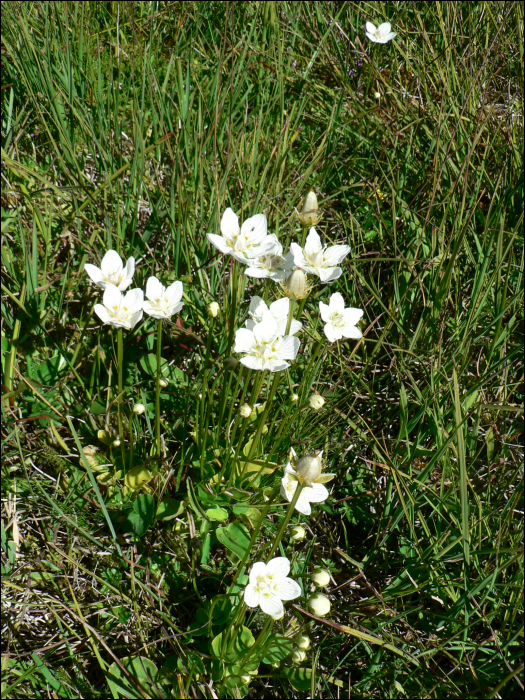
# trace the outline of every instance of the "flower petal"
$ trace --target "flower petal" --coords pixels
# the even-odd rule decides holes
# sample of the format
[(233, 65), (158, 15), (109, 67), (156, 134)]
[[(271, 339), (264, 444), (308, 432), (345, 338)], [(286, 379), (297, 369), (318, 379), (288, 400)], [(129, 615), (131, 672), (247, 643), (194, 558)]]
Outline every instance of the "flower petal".
[(250, 369), (258, 371), (265, 369), (264, 364), (262, 358), (251, 355), (245, 355), (240, 361), (244, 366)]
[(335, 327), (330, 322), (324, 326), (324, 332), (329, 342), (333, 343), (334, 342), (341, 339), (343, 335), (340, 329)]
[(362, 317), (364, 312), (360, 309), (350, 307), (345, 309), (343, 313), (344, 319), (345, 317), (345, 322), (349, 323), (353, 325), (356, 325)]
[(339, 292), (335, 292), (337, 293), (332, 294), (330, 300), (330, 310), (332, 313), (337, 312), (344, 312), (345, 307), (345, 303), (342, 296)]
[(292, 579), (287, 577), (276, 582), (272, 587), (273, 591), (278, 595), (280, 599), (286, 601), (294, 599), (302, 595), (302, 591), (300, 585)]
[[(220, 229), (222, 233), (225, 238), (230, 240), (235, 238), (239, 235), (240, 231), (239, 227), (238, 218), (231, 208), (228, 207), (224, 212), (221, 220)], [(209, 236), (215, 234), (207, 234), (209, 238)]]
[(183, 285), (181, 281), (176, 281), (166, 288), (165, 297), (169, 302), (171, 304), (177, 304), (181, 301), (183, 294)]
[(286, 577), (290, 570), (290, 561), (285, 557), (275, 557), (269, 561), (266, 565), (266, 575), (270, 578), (276, 579)]
[(122, 260), (120, 256), (116, 251), (111, 249), (104, 256), (101, 262), (101, 269), (105, 276), (108, 276), (112, 274), (121, 272), (123, 268)]
[(348, 324), (342, 330), (343, 335), (345, 338), (356, 339), (360, 339), (364, 336), (361, 331), (358, 327), (354, 325)]
[(231, 245), (229, 245), (226, 239), (216, 234), (211, 233), (207, 233), (206, 235), (208, 239), (221, 253), (226, 254), (231, 254), (233, 249)]
[(103, 304), (109, 309), (119, 308), (121, 303), (122, 298), (122, 294), (115, 285), (108, 284), (104, 290), (103, 299)]
[(258, 214), (245, 220), (241, 228), (241, 235), (245, 236), (247, 240), (249, 240), (252, 245), (262, 242), (267, 234), (267, 222), (265, 214)]
[(285, 360), (295, 360), (300, 346), (300, 340), (294, 336), (289, 335), (281, 338), (280, 342), (278, 346), (278, 353), (279, 357)]
[(257, 278), (266, 278), (270, 277), (270, 271), (265, 268), (249, 267), (244, 270), (244, 274), (250, 277)]
[(151, 301), (155, 303), (158, 298), (162, 299), (164, 294), (164, 287), (161, 283), (156, 277), (153, 276), (148, 278), (146, 285), (146, 297)]
[(329, 323), (331, 317), (332, 309), (331, 311), (331, 306), (326, 304), (322, 302), (319, 302), (320, 315), (322, 319), (325, 323)]
[(378, 26), (377, 32), (378, 34), (383, 37), (387, 35), (391, 32), (391, 24), (390, 22), (385, 22)]
[(94, 310), (97, 315), (104, 324), (112, 324), (112, 318), (109, 313), (107, 309), (101, 304), (97, 304), (94, 306)]
[(259, 577), (266, 575), (266, 564), (261, 561), (254, 563), (250, 571), (249, 576), (249, 580), (251, 584), (256, 584)]
[(301, 495), (305, 495), (309, 502), (321, 502), (327, 499), (329, 495), (327, 488), (322, 484), (318, 483), (314, 483), (312, 487), (304, 487)]
[(124, 297), (122, 301), (122, 305), (128, 309), (129, 313), (134, 313), (139, 310), (143, 309), (144, 295), (143, 290), (137, 288), (128, 291)]
[(265, 311), (268, 311), (268, 306), (261, 297), (256, 295), (251, 298), (249, 308), (249, 313), (251, 317), (255, 320), (259, 322), (262, 318)]
[(253, 608), (258, 606), (260, 599), (260, 595), (253, 584), (249, 583), (246, 587), (244, 591), (244, 601), (247, 606)]
[(375, 25), (374, 24), (370, 22), (366, 22), (366, 31), (372, 33), (372, 34), (375, 33), (376, 29)]
[(153, 318), (158, 319), (163, 319), (164, 315), (159, 309), (157, 305), (153, 304), (148, 301), (144, 301), (143, 306), (143, 311), (147, 314)]
[(335, 266), (340, 264), (349, 253), (351, 249), (349, 245), (335, 245), (327, 248), (323, 255), (324, 261), (326, 266), (331, 267)]
[(305, 256), (301, 247), (296, 243), (294, 242), (290, 244), (290, 251), (293, 256), (293, 261), (296, 267), (303, 269), (308, 266), (308, 262)]
[(85, 264), (84, 269), (87, 274), (94, 283), (100, 286), (105, 285), (105, 277), (103, 273), (99, 268), (94, 265), (87, 263), (89, 264)]
[(253, 332), (255, 339), (259, 342), (269, 342), (278, 337), (278, 330), (277, 323), (272, 314), (269, 311), (264, 313), (261, 322), (257, 323)]
[(309, 231), (304, 248), (304, 252), (305, 256), (310, 257), (316, 253), (322, 250), (322, 246), (320, 238), (316, 231), (316, 230), (313, 226)]
[(304, 515), (311, 515), (311, 507), (309, 502), (307, 498), (305, 497), (303, 491), (296, 502), (295, 509), (299, 512)]
[(263, 612), (269, 615), (280, 615), (283, 611), (283, 606), (282, 602), (278, 596), (268, 590), (264, 592), (259, 595), (259, 604)]
[(240, 352), (245, 353), (250, 352), (253, 348), (255, 341), (254, 335), (251, 330), (240, 328), (242, 329), (237, 330), (235, 336), (235, 341), (234, 352)]
[(289, 331), (290, 335), (294, 335), (301, 331), (302, 329), (302, 323), (296, 319), (292, 319), (290, 329)]
[(320, 268), (318, 273), (320, 278), (321, 282), (325, 283), (334, 281), (340, 277), (342, 273), (342, 269), (339, 267), (335, 267), (333, 268)]
[(141, 309), (130, 316), (128, 326), (131, 329), (142, 319), (143, 315), (143, 310)]

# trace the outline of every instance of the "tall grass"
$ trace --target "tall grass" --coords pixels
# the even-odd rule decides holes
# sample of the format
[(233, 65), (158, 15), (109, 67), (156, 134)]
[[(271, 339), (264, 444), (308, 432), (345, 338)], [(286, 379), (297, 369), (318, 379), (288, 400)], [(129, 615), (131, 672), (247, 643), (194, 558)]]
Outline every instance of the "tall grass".
[[(226, 464), (225, 429), (235, 417), (230, 396), (238, 375), (205, 375), (206, 352), (219, 368), (231, 351), (232, 334), (247, 314), (241, 291), (234, 288), (236, 270), (216, 258), (204, 234), (218, 231), (223, 209), (230, 206), (244, 218), (262, 210), (285, 245), (303, 235), (294, 211), (310, 187), (318, 193), (325, 216), (319, 227), (327, 241), (348, 242), (353, 252), (336, 287), (352, 306), (365, 309), (365, 342), (331, 347), (312, 387), (307, 380), (291, 426), (276, 417), (264, 444), (273, 461), (282, 465), (289, 447), (324, 449), (337, 476), (331, 500), (319, 506), (307, 544), (296, 545), (296, 560), (307, 563), (313, 555), (333, 573), (331, 626), (296, 613), (314, 640), (306, 686), (291, 683), (270, 667), (249, 686), (252, 697), (522, 697), (523, 681), (523, 7), (517, 2), (235, 2), (6, 3), (2, 16), (2, 393), (2, 520), (3, 697), (214, 697), (207, 636), (221, 622), (206, 602), (228, 590), (236, 561), (215, 537), (215, 522), (196, 531), (201, 509), (214, 503), (204, 485)], [(97, 443), (97, 431), (112, 426), (116, 352), (92, 312), (95, 297), (82, 268), (111, 247), (138, 260), (138, 285), (154, 274), (186, 283), (184, 322), (165, 328), (162, 355), (170, 364), (170, 389), (163, 393), (165, 461), (150, 488), (157, 503), (169, 504), (138, 543), (122, 527), (129, 504), (113, 473), (97, 481), (82, 447)], [(150, 359), (156, 336), (144, 325), (124, 348), (127, 397), (151, 406), (155, 396)], [(367, 43), (365, 21), (391, 21), (398, 37), (384, 47)], [(149, 409), (137, 438), (137, 452), (145, 456), (156, 437)], [(327, 399), (321, 412), (306, 409), (304, 400), (312, 389)], [(303, 322), (317, 317), (319, 290), (304, 305)], [(283, 378), (277, 399), (282, 410), (294, 390)], [(212, 326), (205, 309), (210, 301), (220, 302), (222, 314)]]

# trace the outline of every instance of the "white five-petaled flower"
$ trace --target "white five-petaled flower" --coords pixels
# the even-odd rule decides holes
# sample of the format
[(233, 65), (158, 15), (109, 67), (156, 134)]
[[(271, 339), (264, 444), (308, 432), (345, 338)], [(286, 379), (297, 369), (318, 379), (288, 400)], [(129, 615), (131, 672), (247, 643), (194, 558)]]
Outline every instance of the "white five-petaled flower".
[(344, 299), (340, 293), (332, 294), (328, 305), (322, 302), (319, 303), (320, 313), (321, 317), (325, 324), (324, 331), (327, 338), (331, 343), (342, 338), (349, 338), (358, 339), (362, 338), (362, 332), (356, 325), (363, 315), (363, 310), (355, 308), (345, 308)]
[(260, 562), (254, 563), (249, 575), (249, 581), (244, 592), (244, 601), (248, 607), (253, 608), (259, 606), (266, 614), (279, 618), (283, 615), (284, 609), (282, 601), (286, 601), (294, 599), (301, 595), (301, 588), (297, 582), (287, 576), (290, 570), (290, 561), (285, 557), (277, 557), (270, 560), (267, 564)]
[(91, 264), (86, 264), (84, 269), (95, 284), (104, 289), (109, 285), (115, 285), (121, 292), (126, 290), (131, 284), (135, 268), (135, 262), (133, 257), (128, 258), (125, 268), (119, 254), (114, 250), (109, 250), (104, 256), (101, 262), (101, 267), (99, 268)]
[(391, 24), (388, 22), (383, 23), (376, 28), (374, 24), (370, 22), (366, 22), (366, 35), (368, 39), (375, 43), (379, 43), (383, 44), (393, 39), (396, 35), (396, 33), (391, 31)]
[[(274, 302), (268, 306), (260, 296), (255, 296), (250, 299), (249, 314), (250, 318), (246, 320), (245, 324), (248, 329), (253, 330), (256, 324), (261, 323), (268, 312), (273, 316), (277, 324), (278, 335), (285, 336), (290, 306), (290, 300), (287, 298), (282, 298)], [(296, 335), (302, 328), (302, 322), (292, 319), (289, 331), (289, 335)]]
[(268, 238), (274, 241), (274, 248), (272, 252), (258, 257), (249, 261), (249, 267), (244, 272), (245, 275), (256, 278), (267, 278), (281, 282), (285, 280), (286, 278), (294, 268), (293, 255), (290, 251), (283, 255), (283, 247), (274, 234), (270, 234)]
[[(302, 490), (294, 508), (303, 515), (311, 515), (311, 510), (310, 502), (316, 503), (325, 501), (329, 497), (329, 492), (322, 482), (329, 482), (334, 476), (334, 474), (319, 474), (316, 478), (312, 480), (310, 486), (303, 486)], [(293, 468), (291, 460), (287, 462), (285, 469), (285, 474), (281, 481), (281, 487), (280, 492), (282, 497), (291, 502), (300, 482), (305, 483), (301, 475)], [(297, 456), (292, 447), (292, 459), (296, 462)], [(321, 458), (322, 452), (317, 457)]]
[(299, 339), (291, 335), (280, 336), (277, 323), (271, 312), (267, 311), (264, 315), (262, 321), (254, 325), (253, 329), (243, 328), (236, 331), (234, 351), (245, 355), (240, 361), (245, 366), (254, 370), (268, 370), (272, 372), (277, 372), (286, 369), (290, 364), (285, 360), (295, 360), (299, 349), (300, 343)]
[(144, 301), (143, 308), (146, 313), (156, 319), (168, 319), (174, 314), (181, 310), (184, 304), (181, 300), (183, 293), (183, 282), (177, 281), (165, 288), (156, 277), (150, 277), (147, 282), (146, 287), (146, 296), (149, 301)]
[(277, 238), (267, 234), (267, 222), (265, 214), (258, 214), (247, 219), (240, 228), (238, 218), (231, 208), (226, 208), (221, 221), (221, 235), (211, 233), (207, 234), (208, 240), (223, 253), (232, 255), (235, 259), (245, 264), (250, 264), (253, 259), (263, 256), (272, 254), (276, 248)]
[(103, 303), (95, 305), (94, 310), (104, 324), (108, 324), (115, 327), (130, 330), (142, 319), (143, 313), (143, 291), (137, 288), (129, 291), (124, 295), (121, 292), (115, 285), (108, 285), (105, 289), (103, 296)]
[(306, 273), (312, 274), (318, 276), (322, 283), (331, 282), (339, 278), (342, 273), (342, 269), (338, 266), (350, 251), (349, 245), (322, 246), (321, 240), (314, 227), (312, 227), (309, 233), (303, 250), (297, 243), (291, 243), (291, 250), (293, 254), (295, 265)]

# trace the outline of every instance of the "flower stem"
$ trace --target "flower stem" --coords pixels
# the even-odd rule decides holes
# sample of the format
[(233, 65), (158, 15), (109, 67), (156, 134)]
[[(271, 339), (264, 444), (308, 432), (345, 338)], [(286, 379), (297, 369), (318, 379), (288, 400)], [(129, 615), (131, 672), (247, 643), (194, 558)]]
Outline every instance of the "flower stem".
[(158, 320), (157, 341), (157, 349), (156, 360), (157, 364), (156, 387), (155, 412), (155, 424), (156, 446), (156, 452), (159, 459), (161, 458), (160, 420), (160, 393), (161, 363), (162, 326), (162, 320)]
[(272, 557), (281, 541), (292, 515), (296, 504), (303, 488), (302, 484), (298, 482), (298, 485), (289, 506), (285, 517), (277, 535), (273, 543), (269, 553), (266, 560), (267, 564)]
[(125, 457), (124, 434), (122, 416), (123, 379), (123, 332), (122, 328), (118, 328), (117, 333), (117, 352), (118, 374), (118, 399), (117, 403), (118, 409), (118, 423), (119, 437), (121, 449), (122, 463), (123, 473), (125, 470)]

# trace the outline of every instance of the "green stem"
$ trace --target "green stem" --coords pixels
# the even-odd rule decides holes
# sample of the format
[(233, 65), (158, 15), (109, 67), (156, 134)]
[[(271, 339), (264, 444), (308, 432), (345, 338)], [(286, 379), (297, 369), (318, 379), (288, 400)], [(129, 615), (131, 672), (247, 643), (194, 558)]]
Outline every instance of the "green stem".
[(156, 387), (155, 412), (155, 420), (156, 448), (157, 457), (161, 459), (160, 418), (160, 397), (161, 359), (162, 329), (162, 320), (158, 320), (157, 343), (157, 351), (156, 358), (157, 364)]
[(231, 291), (230, 304), (229, 319), (230, 325), (229, 329), (228, 342), (226, 354), (231, 355), (231, 347), (233, 342), (233, 338), (235, 330), (235, 324), (237, 304), (237, 291), (239, 272), (239, 263), (233, 259), (233, 263), (231, 273)]
[(117, 351), (118, 373), (118, 399), (117, 403), (118, 409), (118, 423), (119, 437), (121, 449), (123, 471), (125, 471), (125, 457), (124, 434), (122, 418), (122, 408), (123, 386), (123, 332), (122, 328), (118, 328), (117, 333)]
[(280, 543), (293, 513), (296, 504), (301, 493), (303, 488), (302, 484), (298, 482), (298, 485), (296, 489), (287, 511), (285, 518), (273, 543), (269, 553), (267, 556), (267, 563), (269, 562), (276, 550)]

